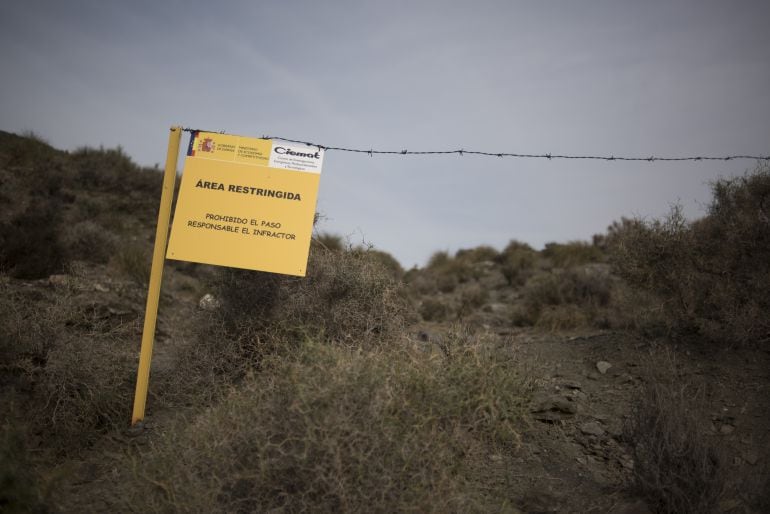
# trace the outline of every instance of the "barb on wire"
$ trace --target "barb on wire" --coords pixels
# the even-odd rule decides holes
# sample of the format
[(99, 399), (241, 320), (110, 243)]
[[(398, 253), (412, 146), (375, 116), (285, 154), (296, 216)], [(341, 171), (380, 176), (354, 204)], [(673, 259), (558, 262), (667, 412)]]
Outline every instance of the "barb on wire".
[(651, 156), (647, 157), (637, 157), (585, 155), (537, 154), (516, 153), (504, 152), (487, 152), (461, 149), (455, 150), (423, 151), (417, 151), (403, 150), (397, 151), (347, 148), (343, 147), (327, 146), (305, 141), (274, 136), (263, 136), (263, 139), (275, 139), (288, 142), (313, 146), (330, 151), (338, 151), (356, 153), (365, 153), (371, 156), (375, 154), (386, 155), (442, 155), (455, 154), (462, 156), (467, 154), (483, 156), (542, 159), (565, 159), (588, 160), (623, 161), (645, 161), (649, 162), (662, 161), (700, 161), (704, 160), (717, 161), (727, 161), (737, 159), (770, 160), (770, 156), (735, 155), (723, 156), (662, 157)]
[[(641, 157), (586, 155), (567, 155), (546, 153), (542, 154), (537, 154), (502, 152), (489, 152), (460, 149), (456, 150), (419, 151), (407, 150), (382, 150), (350, 148), (322, 145), (317, 143), (275, 136), (267, 136), (263, 135), (261, 139), (272, 139), (315, 147), (328, 151), (335, 151), (367, 154), (371, 157), (375, 155), (445, 155), (456, 154), (460, 156), (469, 155), (488, 156), (501, 158), (505, 157), (535, 159), (591, 160), (618, 161), (644, 161), (648, 162), (665, 161), (726, 161), (742, 159), (770, 161), (770, 155), (743, 155), (709, 156), (661, 157), (652, 155), (647, 157)], [(196, 129), (184, 128), (184, 132), (196, 132)]]

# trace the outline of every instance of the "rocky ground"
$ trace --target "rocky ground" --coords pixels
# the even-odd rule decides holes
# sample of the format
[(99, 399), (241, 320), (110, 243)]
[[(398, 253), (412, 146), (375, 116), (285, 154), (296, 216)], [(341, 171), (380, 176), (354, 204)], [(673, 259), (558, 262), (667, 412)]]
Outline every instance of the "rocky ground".
[[(670, 351), (677, 364), (677, 375), (685, 382), (705, 385), (708, 411), (700, 420), (703, 430), (721, 450), (730, 476), (740, 478), (741, 482), (732, 481), (720, 505), (720, 512), (761, 512), (756, 497), (768, 480), (767, 465), (770, 454), (770, 407), (767, 402), (770, 367), (770, 351), (726, 349), (711, 351), (696, 350), (691, 346), (673, 348), (624, 332), (582, 330), (559, 333), (544, 333), (538, 330), (513, 328), (496, 331), (493, 336), (494, 344), (511, 352), (536, 378), (529, 426), (523, 431), (521, 450), (512, 455), (489, 455), (489, 468), (513, 469), (516, 480), (508, 485), (523, 499), (518, 506), (522, 512), (561, 512), (568, 513), (604, 512), (633, 514), (652, 512), (643, 499), (635, 497), (631, 484), (634, 465), (631, 442), (624, 437), (624, 429), (645, 382), (654, 379), (655, 352)], [(439, 345), (447, 325), (429, 323), (418, 330), (417, 337)]]
[[(770, 353), (761, 349), (712, 349), (690, 345), (674, 347), (627, 332), (584, 328), (558, 332), (507, 326), (494, 318), (493, 309), (480, 309), (473, 328), (497, 351), (510, 353), (534, 380), (529, 422), (522, 427), (520, 448), (514, 452), (489, 454), (486, 469), (490, 480), (504, 480), (520, 501), (514, 506), (521, 512), (592, 512), (635, 513), (652, 512), (629, 486), (634, 465), (631, 443), (624, 438), (624, 429), (644, 384), (656, 374), (650, 367), (655, 353), (668, 348), (677, 364), (677, 375), (685, 382), (703, 384), (709, 410), (701, 421), (703, 430), (721, 448), (730, 476), (741, 477), (742, 483), (732, 483), (720, 505), (723, 512), (761, 512), (756, 505), (757, 489), (766, 483), (770, 436), (770, 407), (768, 399)], [(118, 331), (121, 338), (139, 340), (143, 301), (141, 289), (129, 280), (111, 277), (104, 267), (84, 266), (75, 274), (62, 274), (36, 281), (5, 281), (6, 294), (12, 290), (42, 300), (67, 287), (70, 301), (81, 314), (81, 330)], [(190, 321), (203, 313), (205, 291), (198, 280), (173, 267), (167, 267), (154, 357), (153, 380), (171, 371), (169, 357), (174, 346), (188, 344), (196, 337)], [(103, 440), (79, 460), (65, 465), (63, 505), (98, 504), (98, 483), (109, 470), (100, 469), (100, 455), (123, 452), (137, 444), (146, 445), (177, 413), (163, 411), (150, 399), (147, 423), (148, 429), (138, 434), (127, 429)], [(421, 322), (410, 328), (409, 339), (431, 351), (442, 351), (449, 333), (459, 326), (456, 321), (437, 323)]]

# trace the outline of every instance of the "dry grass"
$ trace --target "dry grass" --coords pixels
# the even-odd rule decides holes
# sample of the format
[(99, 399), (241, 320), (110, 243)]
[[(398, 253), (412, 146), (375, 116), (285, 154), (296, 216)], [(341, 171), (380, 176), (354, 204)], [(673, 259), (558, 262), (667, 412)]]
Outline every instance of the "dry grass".
[(46, 448), (65, 453), (76, 452), (88, 446), (103, 434), (125, 423), (129, 412), (136, 366), (134, 346), (118, 340), (119, 335), (93, 316), (86, 306), (76, 302), (71, 288), (62, 287), (50, 293), (33, 289), (19, 292), (11, 289), (7, 280), (0, 288), (0, 353), (2, 357), (2, 369), (8, 393), (16, 399), (17, 416), (21, 412), (30, 432), (43, 439)]
[(173, 431), (136, 461), (137, 485), (120, 496), (143, 511), (218, 512), (310, 511), (317, 512), (463, 512), (500, 510), (506, 491), (495, 491), (500, 497), (490, 497), (474, 479), (475, 457), (481, 446), (515, 447), (519, 438), (515, 428), (526, 402), (527, 390), (513, 362), (496, 360), (485, 351), (467, 341), (448, 357), (402, 349), (365, 351), (308, 342), (292, 359), (281, 358), (269, 370), (249, 379), (220, 404)]
[(132, 280), (135, 284), (144, 289), (149, 282), (152, 258), (152, 249), (149, 244), (135, 239), (127, 239), (115, 245), (114, 253), (109, 257), (110, 265), (114, 269), (120, 274)]
[(716, 512), (725, 490), (726, 474), (715, 439), (703, 429), (704, 423), (708, 418), (702, 387), (679, 376), (676, 371), (676, 364), (671, 354), (663, 349), (646, 364), (651, 373), (635, 404), (635, 410), (625, 429), (625, 439), (631, 447), (635, 465), (633, 474), (635, 490), (646, 499), (655, 512), (675, 514), (690, 514)]

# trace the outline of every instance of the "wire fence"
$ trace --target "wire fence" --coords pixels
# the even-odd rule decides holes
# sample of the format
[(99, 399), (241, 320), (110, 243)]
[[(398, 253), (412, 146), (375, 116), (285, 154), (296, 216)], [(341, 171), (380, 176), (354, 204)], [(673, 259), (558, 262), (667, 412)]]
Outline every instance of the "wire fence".
[[(271, 140), (277, 140), (314, 147), (326, 151), (335, 151), (364, 154), (371, 156), (378, 155), (456, 155), (460, 156), (471, 155), (504, 158), (544, 159), (581, 160), (626, 161), (645, 161), (649, 162), (666, 161), (719, 161), (746, 160), (769, 161), (770, 155), (736, 155), (714, 156), (677, 156), (671, 157), (651, 155), (647, 157), (586, 155), (544, 154), (504, 152), (492, 152), (462, 149), (452, 150), (436, 150), (432, 151), (418, 150), (384, 150), (353, 148), (326, 145), (295, 139), (263, 135), (260, 139)], [(199, 132), (195, 129), (184, 128), (185, 132)]]

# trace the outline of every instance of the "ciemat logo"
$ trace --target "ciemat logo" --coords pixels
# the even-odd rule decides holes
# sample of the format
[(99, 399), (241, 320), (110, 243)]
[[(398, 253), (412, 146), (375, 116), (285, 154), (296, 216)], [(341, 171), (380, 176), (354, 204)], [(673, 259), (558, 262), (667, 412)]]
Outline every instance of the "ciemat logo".
[(216, 144), (213, 139), (209, 138), (205, 138), (198, 142), (198, 150), (204, 152), (210, 152), (208, 153), (215, 152)]

